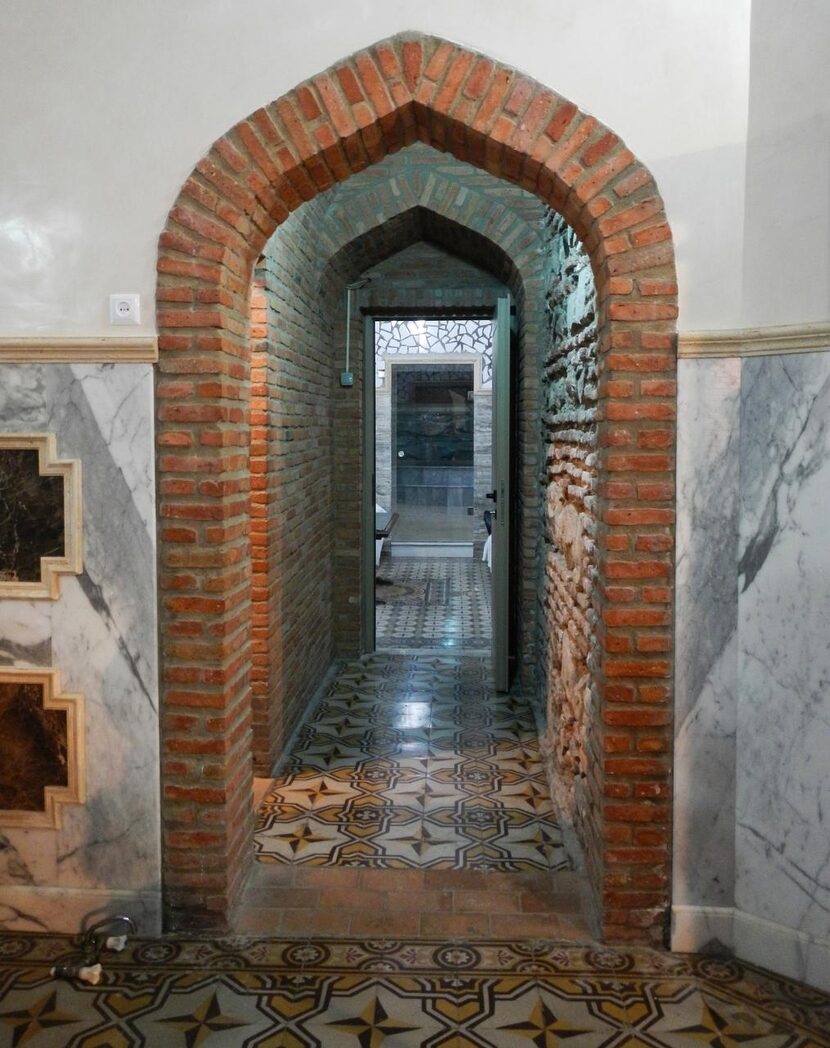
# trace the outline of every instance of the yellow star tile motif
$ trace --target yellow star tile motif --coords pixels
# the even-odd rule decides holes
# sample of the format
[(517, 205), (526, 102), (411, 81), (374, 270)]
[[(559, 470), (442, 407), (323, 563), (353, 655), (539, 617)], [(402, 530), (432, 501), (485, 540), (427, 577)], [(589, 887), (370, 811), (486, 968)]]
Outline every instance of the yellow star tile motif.
[(187, 1048), (198, 1048), (215, 1032), (250, 1025), (231, 1017), (223, 1015), (217, 992), (215, 991), (190, 1013), (157, 1020), (159, 1022), (180, 1030), (184, 1035)]
[(417, 1027), (410, 1026), (392, 1019), (385, 1009), (379, 998), (376, 994), (357, 1016), (340, 1020), (330, 1021), (327, 1025), (350, 1034), (355, 1037), (361, 1048), (380, 1048), (388, 1037), (404, 1033), (417, 1031)]

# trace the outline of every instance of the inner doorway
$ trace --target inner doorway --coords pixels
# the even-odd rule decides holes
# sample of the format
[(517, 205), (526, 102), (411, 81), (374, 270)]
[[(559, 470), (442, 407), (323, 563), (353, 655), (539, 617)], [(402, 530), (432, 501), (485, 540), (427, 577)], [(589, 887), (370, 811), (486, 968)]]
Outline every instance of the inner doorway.
[[(509, 465), (509, 409), (494, 427), (494, 396), (502, 357), (504, 410), (509, 407), (509, 363), (499, 316), (509, 313), (509, 300), (504, 295), (504, 306), (479, 316), (366, 317), (365, 374), (374, 376), (373, 388), (366, 388), (365, 490), (371, 492), (373, 504), (365, 507), (374, 524), (373, 564), (366, 563), (365, 592), (370, 595), (365, 612), (366, 651), (395, 652), (433, 651), (498, 656), (505, 666), (494, 668), (500, 691), (509, 687), (507, 586), (501, 594), (493, 574), (493, 552), (499, 472), (505, 507)], [(493, 593), (499, 593), (502, 604), (494, 609)], [(506, 555), (500, 567), (509, 571)]]

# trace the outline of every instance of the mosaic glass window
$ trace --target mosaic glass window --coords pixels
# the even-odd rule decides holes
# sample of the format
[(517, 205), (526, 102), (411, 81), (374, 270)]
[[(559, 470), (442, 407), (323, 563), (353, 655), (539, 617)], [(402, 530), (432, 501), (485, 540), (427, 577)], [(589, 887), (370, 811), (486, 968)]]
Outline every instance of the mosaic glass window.
[(481, 386), (486, 389), (492, 387), (493, 347), (493, 321), (488, 319), (411, 319), (377, 320), (375, 326), (376, 364), (376, 387), (384, 385), (386, 370), (385, 357), (390, 356), (441, 354), (468, 354), (481, 357)]

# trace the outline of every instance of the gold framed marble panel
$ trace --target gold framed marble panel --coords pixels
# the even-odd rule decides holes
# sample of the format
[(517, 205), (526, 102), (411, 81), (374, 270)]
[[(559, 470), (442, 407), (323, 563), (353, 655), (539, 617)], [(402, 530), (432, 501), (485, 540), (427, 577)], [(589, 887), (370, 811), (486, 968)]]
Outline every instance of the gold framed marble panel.
[(58, 599), (61, 574), (81, 574), (83, 563), (82, 497), (82, 472), (80, 459), (58, 459), (55, 435), (51, 433), (2, 433), (0, 437), (0, 453), (5, 450), (36, 450), (38, 454), (38, 468), (40, 477), (63, 477), (63, 553), (59, 556), (41, 556), (40, 561), (40, 578), (21, 580), (0, 578), (0, 598), (27, 599)]
[[(0, 685), (40, 688), (43, 711), (57, 711), (65, 713), (65, 753), (61, 755), (64, 766), (60, 777), (66, 781), (61, 784), (44, 785), (43, 790), (43, 809), (0, 808), (0, 828), (43, 828), (60, 829), (62, 825), (62, 806), (68, 804), (84, 804), (86, 797), (84, 711), (84, 698), (78, 693), (62, 693), (58, 671), (49, 669), (12, 668), (0, 668)], [(0, 762), (7, 766), (12, 763), (3, 751), (10, 743), (10, 732), (0, 732)], [(37, 745), (37, 739), (33, 737), (32, 744)]]

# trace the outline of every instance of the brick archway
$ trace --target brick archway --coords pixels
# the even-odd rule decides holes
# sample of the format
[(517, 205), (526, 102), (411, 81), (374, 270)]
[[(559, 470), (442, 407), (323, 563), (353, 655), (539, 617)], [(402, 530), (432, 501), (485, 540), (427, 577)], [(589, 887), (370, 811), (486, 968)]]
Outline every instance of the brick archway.
[(254, 113), (217, 141), (184, 184), (160, 237), (158, 292), (159, 362), (156, 392), (162, 652), (162, 761), (164, 878), (168, 923), (180, 926), (219, 926), (239, 893), (249, 860), (252, 819), (250, 808), (250, 573), (247, 433), (249, 289), (253, 264), (273, 230), (302, 202), (411, 142), (421, 141), (530, 190), (565, 217), (589, 251), (597, 287), (600, 327), (596, 584), (597, 659), (593, 669), (597, 707), (588, 746), (593, 772), (590, 810), (582, 814), (589, 871), (607, 939), (659, 940), (669, 890), (672, 673), (671, 592), (673, 577), (676, 283), (671, 235), (654, 179), (613, 132), (544, 86), (484, 56), (432, 37), (405, 33), (358, 53)]

